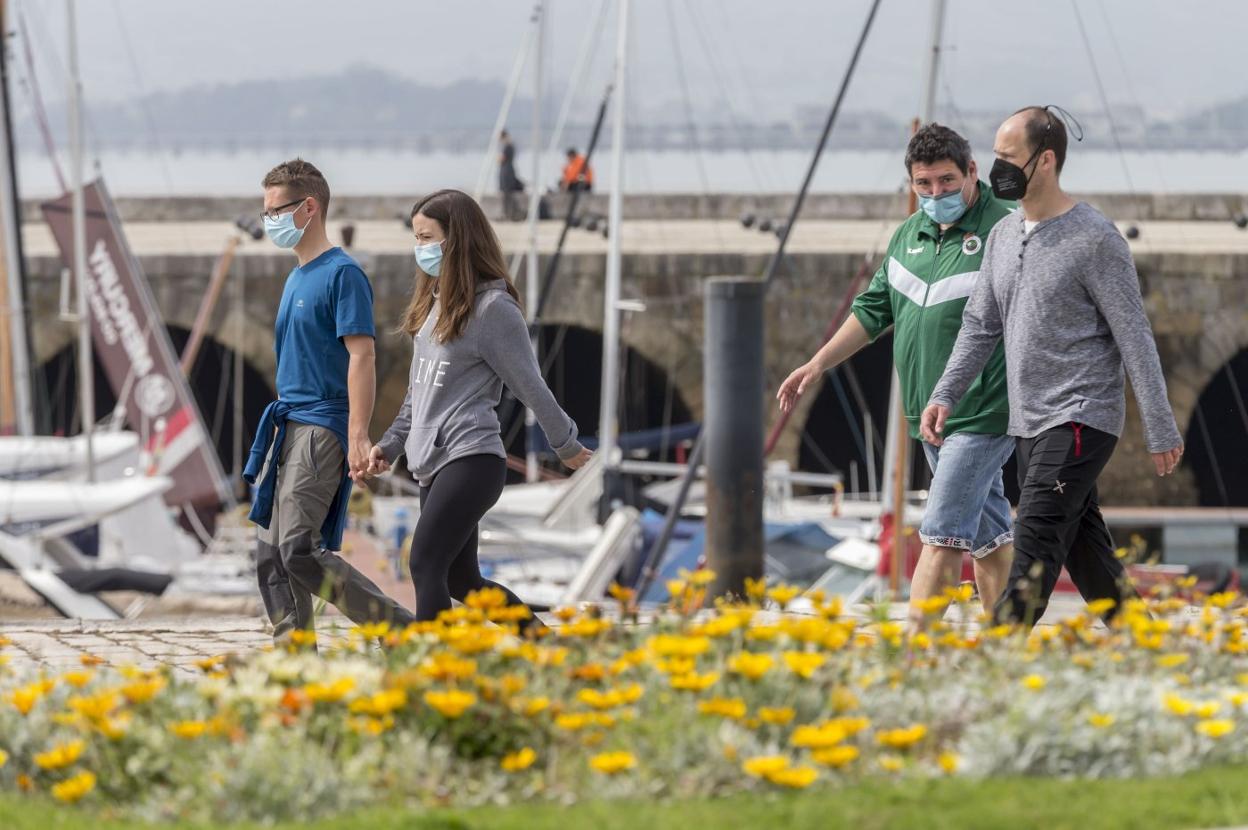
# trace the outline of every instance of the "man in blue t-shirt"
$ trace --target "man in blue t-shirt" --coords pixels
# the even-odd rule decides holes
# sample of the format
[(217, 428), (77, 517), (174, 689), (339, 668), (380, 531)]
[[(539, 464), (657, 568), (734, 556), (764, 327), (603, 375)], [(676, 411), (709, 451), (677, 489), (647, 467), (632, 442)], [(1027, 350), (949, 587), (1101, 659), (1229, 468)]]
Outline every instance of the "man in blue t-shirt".
[(277, 398), (264, 412), (244, 475), (256, 487), (250, 518), (258, 524), (257, 571), (261, 594), (278, 640), (294, 629), (313, 628), (313, 594), (324, 597), (357, 623), (386, 621), (405, 626), (415, 618), (338, 555), (352, 480), (368, 468), (369, 428), (375, 394), (374, 329), (371, 285), (355, 260), (328, 241), (325, 224), (330, 195), (327, 181), (311, 163), (296, 159), (276, 166), (263, 180), (265, 230), (273, 244), (293, 251), (299, 262), (287, 278), (276, 319), (275, 336)]

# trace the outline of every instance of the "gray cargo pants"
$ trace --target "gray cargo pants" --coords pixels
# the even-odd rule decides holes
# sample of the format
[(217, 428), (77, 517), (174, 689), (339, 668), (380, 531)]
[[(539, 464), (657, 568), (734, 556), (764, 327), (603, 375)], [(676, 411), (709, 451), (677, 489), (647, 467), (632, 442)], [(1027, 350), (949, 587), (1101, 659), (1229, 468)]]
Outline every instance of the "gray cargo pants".
[[(257, 571), (260, 592), (274, 630), (274, 639), (282, 638), (295, 628), (313, 629), (313, 595), (319, 596), (332, 603), (356, 624), (385, 621), (401, 627), (415, 620), (412, 614), (382, 592), (376, 585), (338, 555), (323, 548), (320, 530), (341, 480), (346, 456), (336, 435), (326, 428), (290, 421), (278, 463), (275, 498), (269, 528), (258, 528)], [(273, 463), (272, 450), (265, 466)]]

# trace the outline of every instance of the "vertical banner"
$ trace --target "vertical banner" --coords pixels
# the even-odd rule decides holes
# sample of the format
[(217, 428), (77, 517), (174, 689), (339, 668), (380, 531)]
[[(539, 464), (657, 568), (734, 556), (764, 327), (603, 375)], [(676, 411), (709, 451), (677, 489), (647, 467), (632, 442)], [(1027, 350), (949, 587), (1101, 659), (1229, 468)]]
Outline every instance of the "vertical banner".
[[(129, 426), (141, 435), (145, 465), (150, 474), (171, 476), (175, 485), (163, 496), (169, 506), (231, 502), (230, 487), (193, 396), (181, 370), (163, 322), (138, 261), (126, 243), (119, 216), (101, 179), (85, 185), (87, 285), (94, 349), (125, 412)], [(72, 194), (68, 194), (40, 206), (60, 249), (62, 261), (73, 268)]]

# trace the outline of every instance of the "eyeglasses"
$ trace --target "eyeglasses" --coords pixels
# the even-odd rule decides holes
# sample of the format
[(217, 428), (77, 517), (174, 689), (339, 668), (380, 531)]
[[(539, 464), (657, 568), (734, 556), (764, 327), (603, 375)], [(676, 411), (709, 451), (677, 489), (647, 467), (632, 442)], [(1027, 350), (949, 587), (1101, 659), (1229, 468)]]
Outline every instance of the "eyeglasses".
[(307, 199), (307, 197), (303, 197), (261, 212), (262, 218), (272, 220), (280, 216), (285, 209), (299, 205)]

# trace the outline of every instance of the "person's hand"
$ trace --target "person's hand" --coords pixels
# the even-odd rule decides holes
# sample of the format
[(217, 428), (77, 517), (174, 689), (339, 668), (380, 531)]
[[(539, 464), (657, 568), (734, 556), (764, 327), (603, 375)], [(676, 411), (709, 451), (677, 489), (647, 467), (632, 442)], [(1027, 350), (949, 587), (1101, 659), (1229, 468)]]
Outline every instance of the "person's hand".
[(369, 454), (371, 445), (367, 435), (349, 437), (347, 444), (347, 460), (350, 474), (353, 480), (358, 480), (357, 476), (362, 476), (367, 472)]
[(1184, 446), (1181, 442), (1179, 446), (1166, 451), (1151, 453), (1156, 473), (1159, 477), (1173, 473), (1182, 457), (1184, 450)]
[(794, 370), (782, 384), (779, 389), (776, 396), (780, 404), (781, 410), (786, 414), (792, 411), (797, 401), (811, 384), (817, 380), (821, 373), (819, 369), (810, 363), (806, 363)]
[(950, 408), (939, 404), (930, 404), (923, 412), (921, 418), (920, 431), (923, 438), (927, 443), (938, 447), (943, 444), (943, 432)]
[(592, 452), (586, 448), (582, 448), (580, 452), (574, 457), (562, 462), (568, 469), (577, 470), (586, 464), (592, 456)]
[(391, 466), (387, 460), (380, 446), (374, 445), (369, 452), (366, 473), (369, 477), (376, 476), (388, 471)]

